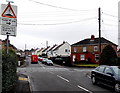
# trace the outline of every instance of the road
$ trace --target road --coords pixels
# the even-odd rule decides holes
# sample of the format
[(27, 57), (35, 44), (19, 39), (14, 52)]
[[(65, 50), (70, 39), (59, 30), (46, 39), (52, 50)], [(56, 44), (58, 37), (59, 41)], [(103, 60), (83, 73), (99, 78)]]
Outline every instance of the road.
[(55, 64), (53, 65), (55, 66), (48, 66), (43, 64), (39, 62), (38, 64), (30, 64), (30, 60), (28, 60), (29, 65), (26, 67), (20, 67), (16, 70), (18, 70), (18, 72), (26, 74), (29, 76), (31, 85), (32, 87), (32, 91), (36, 92), (37, 91), (48, 91), (57, 92), (55, 91), (64, 92), (75, 92), (92, 93), (96, 93), (100, 92), (105, 93), (114, 93), (114, 91), (110, 89), (100, 85), (98, 86), (92, 84), (91, 82), (90, 75), (90, 71), (94, 68), (82, 68), (68, 67), (62, 66)]

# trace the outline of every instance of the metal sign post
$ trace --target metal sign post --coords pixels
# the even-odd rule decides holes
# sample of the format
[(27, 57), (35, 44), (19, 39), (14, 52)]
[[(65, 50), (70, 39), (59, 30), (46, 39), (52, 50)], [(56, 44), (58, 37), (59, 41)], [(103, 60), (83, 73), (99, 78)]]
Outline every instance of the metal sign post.
[(9, 46), (9, 35), (7, 35), (7, 40), (6, 44), (7, 42), (6, 47), (7, 55), (9, 52), (9, 48), (8, 50)]

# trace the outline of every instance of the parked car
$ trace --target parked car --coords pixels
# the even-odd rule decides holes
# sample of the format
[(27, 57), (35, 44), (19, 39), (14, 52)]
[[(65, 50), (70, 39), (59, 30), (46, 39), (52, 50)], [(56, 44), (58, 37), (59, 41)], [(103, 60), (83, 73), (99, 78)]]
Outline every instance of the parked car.
[(42, 63), (45, 64), (46, 64), (46, 63), (48, 59), (47, 58), (43, 58)]
[(41, 63), (43, 60), (43, 58), (42, 57), (38, 57), (38, 59)]
[(108, 86), (112, 88), (115, 88), (113, 89), (117, 92), (120, 92), (120, 66), (111, 66), (101, 65), (103, 66), (98, 66), (98, 67), (91, 71), (91, 79), (93, 84), (103, 84)]
[(47, 60), (46, 63), (48, 65), (49, 65), (53, 66), (53, 62), (51, 60)]

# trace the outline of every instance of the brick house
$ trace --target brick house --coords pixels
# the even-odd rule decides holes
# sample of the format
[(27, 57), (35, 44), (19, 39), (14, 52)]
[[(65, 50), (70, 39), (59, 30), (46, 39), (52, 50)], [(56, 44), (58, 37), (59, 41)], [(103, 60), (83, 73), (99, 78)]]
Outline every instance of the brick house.
[[(99, 38), (95, 38), (93, 34), (91, 37), (92, 38), (85, 39), (71, 45), (71, 61), (73, 62), (77, 61), (75, 62), (88, 62), (89, 61), (93, 63), (98, 63), (99, 59)], [(101, 38), (101, 52), (107, 45), (111, 45), (115, 50), (117, 54), (117, 45), (106, 39), (102, 37)]]

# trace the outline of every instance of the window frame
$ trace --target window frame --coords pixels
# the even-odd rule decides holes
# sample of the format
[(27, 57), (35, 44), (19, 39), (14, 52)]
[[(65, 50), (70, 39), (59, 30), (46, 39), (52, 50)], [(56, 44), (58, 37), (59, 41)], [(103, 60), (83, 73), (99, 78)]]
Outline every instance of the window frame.
[(83, 47), (83, 52), (86, 52), (87, 51), (87, 47)]
[(98, 50), (98, 46), (94, 46), (94, 51), (97, 52)]
[(77, 50), (75, 46), (74, 48), (74, 52), (77, 52)]
[(85, 54), (81, 54), (80, 57), (81, 62), (82, 61), (85, 60)]

